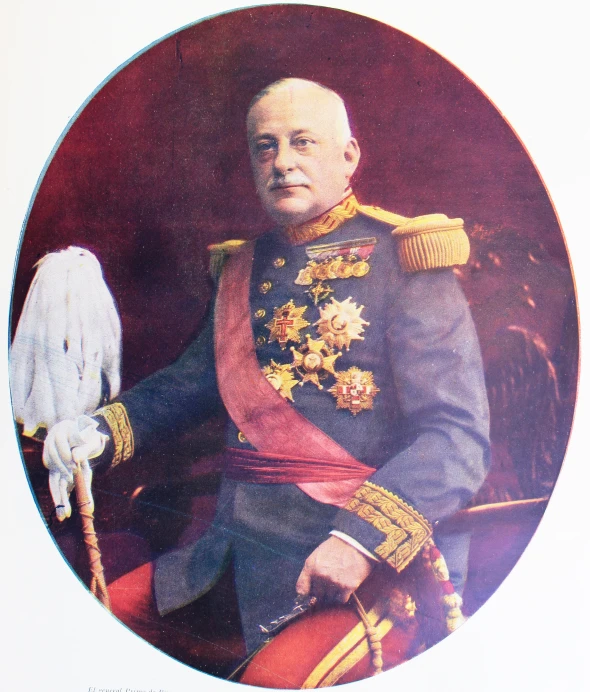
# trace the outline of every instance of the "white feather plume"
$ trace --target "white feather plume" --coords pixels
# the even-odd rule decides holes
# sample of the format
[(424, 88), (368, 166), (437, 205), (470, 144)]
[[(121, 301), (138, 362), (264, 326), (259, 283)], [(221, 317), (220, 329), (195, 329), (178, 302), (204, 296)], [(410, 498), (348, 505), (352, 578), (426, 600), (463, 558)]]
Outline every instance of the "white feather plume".
[[(91, 252), (83, 248), (71, 246), (65, 250), (48, 254), (37, 263), (37, 270), (28, 293), (12, 346), (10, 368), (11, 389), (15, 419), (24, 426), (24, 435), (33, 436), (40, 427), (49, 428), (61, 420), (75, 418), (82, 414), (89, 414), (96, 410), (105, 394), (110, 399), (120, 392), (121, 328), (119, 316), (112, 296), (104, 280), (100, 264)], [(103, 382), (109, 387), (103, 392)]]

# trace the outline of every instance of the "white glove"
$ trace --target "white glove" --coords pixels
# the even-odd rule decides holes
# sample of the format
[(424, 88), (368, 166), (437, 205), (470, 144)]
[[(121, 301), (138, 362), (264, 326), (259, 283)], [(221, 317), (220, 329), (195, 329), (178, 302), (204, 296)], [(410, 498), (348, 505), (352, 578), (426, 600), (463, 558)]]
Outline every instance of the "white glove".
[(43, 463), (49, 471), (49, 487), (56, 510), (57, 520), (62, 521), (71, 515), (71, 506), (69, 500), (69, 496), (74, 484), (74, 475), (79, 469), (83, 476), (87, 489), (89, 499), (93, 509), (93, 501), (91, 491), (92, 472), (88, 460), (99, 456), (104, 450), (108, 436), (97, 431), (98, 422), (88, 416), (82, 415), (75, 420), (65, 420), (56, 424), (49, 430), (44, 444), (43, 455)]

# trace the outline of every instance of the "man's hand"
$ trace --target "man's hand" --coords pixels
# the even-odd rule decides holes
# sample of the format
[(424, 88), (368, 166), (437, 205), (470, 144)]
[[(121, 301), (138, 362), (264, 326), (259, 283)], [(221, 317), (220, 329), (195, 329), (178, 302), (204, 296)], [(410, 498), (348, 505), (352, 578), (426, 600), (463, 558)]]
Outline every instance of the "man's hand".
[(49, 471), (49, 487), (56, 510), (56, 516), (60, 522), (71, 515), (71, 506), (69, 500), (69, 495), (74, 485), (74, 475), (79, 469), (83, 476), (90, 501), (92, 502), (91, 486), (92, 472), (87, 460), (98, 456), (103, 452), (108, 437), (97, 431), (97, 422), (88, 416), (80, 416), (75, 420), (64, 420), (54, 425), (48, 432), (43, 449), (43, 463)]
[(369, 575), (375, 565), (357, 549), (335, 536), (331, 536), (327, 540), (320, 544), (307, 559), (296, 585), (297, 593), (301, 596), (314, 596), (325, 602), (335, 602), (346, 603), (352, 594)]

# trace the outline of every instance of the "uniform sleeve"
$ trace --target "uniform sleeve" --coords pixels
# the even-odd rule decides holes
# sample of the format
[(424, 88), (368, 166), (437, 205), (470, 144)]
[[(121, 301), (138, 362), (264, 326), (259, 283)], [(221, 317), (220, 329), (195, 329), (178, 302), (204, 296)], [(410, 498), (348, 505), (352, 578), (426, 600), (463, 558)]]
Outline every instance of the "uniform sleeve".
[(199, 336), (176, 362), (145, 379), (94, 414), (99, 421), (99, 428), (110, 436), (108, 445), (98, 462), (99, 467), (108, 463), (113, 466), (132, 457), (136, 453), (177, 433), (190, 425), (198, 425), (222, 409), (222, 404), (217, 388), (214, 361), (213, 332), (213, 318), (210, 314)]
[(391, 366), (401, 410), (411, 429), (411, 443), (374, 473), (359, 489), (338, 515), (335, 528), (347, 534), (399, 571), (409, 563), (432, 534), (432, 524), (454, 513), (466, 504), (483, 483), (489, 466), (489, 413), (479, 344), (467, 302), (451, 270), (439, 269), (401, 275), (391, 299), (387, 336), (391, 357)]

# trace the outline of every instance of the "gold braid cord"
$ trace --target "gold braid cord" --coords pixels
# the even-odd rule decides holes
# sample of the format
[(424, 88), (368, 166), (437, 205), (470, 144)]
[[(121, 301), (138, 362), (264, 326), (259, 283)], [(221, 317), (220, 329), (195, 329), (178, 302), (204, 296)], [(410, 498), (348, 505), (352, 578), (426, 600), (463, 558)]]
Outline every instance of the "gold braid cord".
[(101, 554), (98, 545), (98, 541), (94, 527), (93, 509), (81, 471), (79, 469), (75, 475), (75, 484), (77, 500), (81, 521), (84, 541), (89, 559), (91, 575), (92, 575), (90, 587), (91, 591), (110, 612), (111, 609), (110, 600), (104, 575), (104, 571), (101, 559)]
[(383, 666), (381, 641), (394, 625), (394, 619), (389, 616), (387, 600), (379, 602), (367, 613), (355, 596), (352, 601), (356, 608), (360, 620), (319, 662), (302, 685), (300, 689), (311, 689), (331, 687), (337, 683), (341, 678), (364, 658), (370, 654), (375, 674), (381, 671)]
[(383, 671), (382, 643), (381, 644), (382, 635), (369, 619), (368, 615), (358, 597), (354, 592), (351, 598), (357, 610), (358, 615), (364, 625), (371, 653), (371, 659), (374, 671), (373, 675), (377, 675)]
[(399, 572), (405, 568), (421, 549), (432, 534), (432, 528), (429, 522), (416, 510), (393, 493), (366, 480), (349, 501), (345, 509), (356, 515), (383, 533), (385, 537), (384, 541), (378, 545), (374, 552)]
[(95, 412), (95, 416), (99, 415), (103, 417), (110, 429), (114, 448), (114, 452), (110, 467), (115, 467), (120, 463), (127, 460), (133, 456), (134, 450), (134, 445), (133, 432), (131, 427), (126, 409), (122, 403), (117, 402), (99, 409)]

